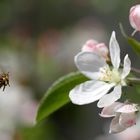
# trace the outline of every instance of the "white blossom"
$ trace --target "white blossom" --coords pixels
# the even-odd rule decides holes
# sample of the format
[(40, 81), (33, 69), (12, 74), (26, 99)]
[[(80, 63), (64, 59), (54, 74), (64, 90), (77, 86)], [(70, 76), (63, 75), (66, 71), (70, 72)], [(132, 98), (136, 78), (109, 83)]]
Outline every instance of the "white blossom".
[[(97, 54), (92, 52), (82, 52), (78, 53), (75, 57), (75, 62), (77, 67), (80, 71), (82, 73), (86, 76), (92, 80), (90, 80), (85, 82), (77, 86), (70, 91), (69, 96), (71, 101), (75, 104), (81, 105), (86, 104), (92, 103), (93, 102), (99, 100), (98, 104), (97, 105), (102, 108), (103, 107), (110, 105), (116, 101), (121, 97), (122, 91), (122, 86), (126, 86), (126, 78), (127, 76), (130, 72), (131, 66), (131, 62), (127, 54), (124, 59), (124, 65), (122, 70), (119, 69), (120, 65), (120, 48), (118, 43), (116, 39), (115, 33), (113, 30), (110, 41), (109, 46), (110, 55), (113, 68), (110, 68), (108, 64), (106, 62), (104, 58)], [(112, 90), (112, 91), (109, 90), (113, 89)]]
[(135, 104), (128, 104), (117, 102), (116, 102), (111, 105), (103, 108), (102, 112), (101, 112), (100, 116), (105, 117), (112, 117), (114, 116), (114, 118), (113, 118), (110, 126), (110, 131), (108, 132), (113, 133), (118, 133), (125, 130), (130, 127), (136, 124), (136, 120), (137, 116), (136, 112), (138, 111), (137, 105)]

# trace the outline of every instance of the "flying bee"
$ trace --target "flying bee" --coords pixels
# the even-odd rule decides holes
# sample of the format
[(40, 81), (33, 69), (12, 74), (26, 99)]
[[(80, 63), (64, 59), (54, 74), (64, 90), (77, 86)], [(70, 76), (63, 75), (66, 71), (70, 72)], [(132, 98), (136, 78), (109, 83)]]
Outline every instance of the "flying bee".
[(3, 88), (3, 92), (4, 91), (6, 86), (9, 85), (10, 87), (9, 80), (9, 73), (4, 73), (0, 74), (0, 88), (4, 87)]

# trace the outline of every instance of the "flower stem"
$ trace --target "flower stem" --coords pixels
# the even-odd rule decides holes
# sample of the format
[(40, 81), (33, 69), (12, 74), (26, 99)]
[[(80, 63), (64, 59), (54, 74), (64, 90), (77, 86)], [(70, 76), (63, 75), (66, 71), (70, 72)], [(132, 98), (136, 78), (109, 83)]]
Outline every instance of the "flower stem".
[(138, 69), (131, 67), (131, 71), (137, 73), (139, 73), (140, 75), (140, 69)]
[(131, 77), (133, 78), (128, 78), (128, 81), (136, 84), (140, 84), (140, 78)]
[(131, 35), (133, 37), (137, 31), (138, 30), (134, 30)]

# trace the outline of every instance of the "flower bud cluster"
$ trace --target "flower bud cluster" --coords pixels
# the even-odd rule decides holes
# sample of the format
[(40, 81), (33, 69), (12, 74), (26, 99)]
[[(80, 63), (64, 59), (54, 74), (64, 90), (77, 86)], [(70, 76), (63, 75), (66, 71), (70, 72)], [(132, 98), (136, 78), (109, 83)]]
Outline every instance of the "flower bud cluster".
[[(128, 103), (115, 102), (108, 106), (105, 106), (102, 110), (100, 114), (100, 116), (105, 118), (114, 117), (111, 122), (109, 133), (117, 133), (121, 132), (134, 125), (136, 125), (137, 114), (138, 110), (138, 104)], [(89, 40), (83, 45), (82, 50), (84, 52), (91, 52), (101, 56), (103, 58), (107, 61), (110, 59), (109, 56), (109, 51), (107, 46), (103, 43), (98, 43), (97, 41), (93, 40)], [(136, 8), (134, 7), (132, 7), (131, 10), (131, 12)], [(131, 24), (133, 25), (132, 21)], [(106, 75), (105, 75), (106, 77), (108, 76)], [(140, 22), (140, 17), (139, 20)], [(132, 26), (135, 27), (137, 26)], [(131, 14), (133, 14), (132, 12)]]
[[(113, 117), (110, 127), (110, 133), (118, 133), (125, 130), (130, 127), (136, 124), (137, 115), (139, 111), (139, 107), (138, 104), (125, 102), (123, 103), (117, 101), (121, 98), (122, 92), (122, 88), (123, 86), (127, 86), (128, 84), (129, 75), (132, 69), (131, 68), (131, 62), (127, 53), (125, 56), (123, 61), (123, 65), (121, 62), (120, 55), (120, 49), (119, 44), (117, 41), (115, 31), (113, 31), (109, 42), (109, 47), (106, 46), (105, 43), (100, 43), (97, 41), (93, 39), (88, 40), (83, 46), (80, 53), (78, 53), (75, 57), (75, 61), (76, 65), (80, 72), (89, 78), (90, 80), (78, 85), (71, 90), (69, 94), (70, 99), (74, 104), (81, 105), (88, 104), (94, 102), (98, 100), (97, 106), (102, 109), (101, 113), (100, 114), (101, 117)], [(135, 5), (137, 6), (133, 6), (130, 10), (129, 20), (131, 25), (135, 30), (133, 33), (133, 35), (136, 31), (140, 31), (140, 5)], [(111, 68), (110, 65), (106, 62), (110, 62), (112, 64)]]

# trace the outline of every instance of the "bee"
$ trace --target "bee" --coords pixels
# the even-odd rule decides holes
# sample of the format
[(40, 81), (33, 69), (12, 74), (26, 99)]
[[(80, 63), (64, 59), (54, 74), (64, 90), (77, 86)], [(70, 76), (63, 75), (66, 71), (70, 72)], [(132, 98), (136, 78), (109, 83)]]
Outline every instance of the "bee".
[(0, 88), (4, 87), (3, 88), (3, 92), (5, 89), (5, 88), (7, 85), (10, 86), (9, 81), (9, 73), (4, 73), (0, 74)]

